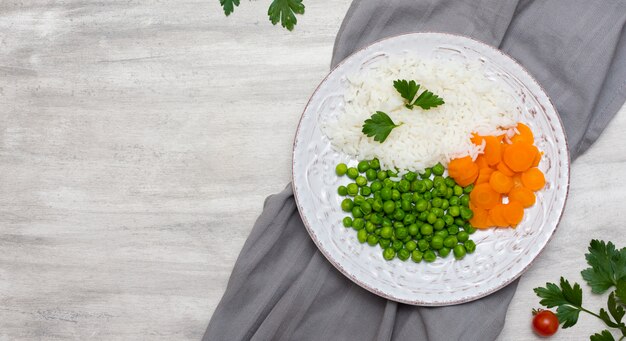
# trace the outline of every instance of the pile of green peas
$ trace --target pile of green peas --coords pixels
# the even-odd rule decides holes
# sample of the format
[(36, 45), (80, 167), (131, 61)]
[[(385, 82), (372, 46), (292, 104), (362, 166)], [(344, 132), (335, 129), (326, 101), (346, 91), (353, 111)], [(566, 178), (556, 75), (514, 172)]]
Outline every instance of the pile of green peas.
[(358, 241), (374, 247), (380, 245), (384, 259), (391, 260), (397, 257), (403, 261), (410, 259), (417, 263), (422, 261), (433, 262), (438, 256), (446, 258), (451, 252), (457, 260), (475, 251), (476, 245), (469, 237), (476, 231), (469, 222), (473, 215), (469, 207), (469, 194), (474, 186), (460, 187), (451, 177), (444, 177), (445, 167), (439, 163), (420, 174), (409, 171), (399, 178), (397, 171), (382, 170), (378, 159), (360, 161), (356, 167), (348, 167), (344, 162), (337, 165), (335, 171), (338, 176), (347, 176), (352, 182), (338, 187), (338, 195), (346, 197), (341, 203), (342, 210), (352, 214), (343, 218), (343, 226), (355, 229)]

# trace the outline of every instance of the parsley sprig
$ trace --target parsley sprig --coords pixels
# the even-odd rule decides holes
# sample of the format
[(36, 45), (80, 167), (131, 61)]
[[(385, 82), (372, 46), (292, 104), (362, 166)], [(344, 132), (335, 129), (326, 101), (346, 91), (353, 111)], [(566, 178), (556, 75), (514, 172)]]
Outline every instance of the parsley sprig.
[(405, 106), (409, 109), (413, 109), (414, 106), (418, 106), (425, 110), (445, 104), (444, 100), (438, 96), (427, 90), (424, 90), (418, 97), (417, 94), (421, 86), (413, 80), (409, 81), (405, 80), (396, 80), (394, 83), (394, 87), (406, 101)]
[[(626, 338), (626, 323), (622, 321), (626, 313), (626, 248), (617, 251), (614, 244), (596, 240), (592, 240), (588, 249), (589, 253), (585, 254), (587, 262), (591, 267), (586, 269), (581, 272), (582, 277), (591, 287), (594, 293), (602, 294), (614, 287), (614, 291), (609, 294), (607, 302), (607, 309), (602, 308), (597, 314), (582, 306), (583, 297), (581, 286), (577, 283), (572, 284), (561, 276), (559, 285), (547, 282), (545, 287), (534, 288), (535, 293), (541, 298), (540, 304), (549, 308), (557, 307), (557, 317), (564, 328), (569, 328), (577, 323), (581, 311), (599, 318), (609, 327), (619, 330), (622, 334), (621, 340)], [(608, 330), (604, 330), (589, 337), (591, 341), (616, 341)]]
[(362, 132), (369, 137), (373, 136), (375, 141), (377, 141), (381, 143), (385, 141), (388, 136), (393, 129), (403, 124), (401, 123), (396, 125), (390, 117), (385, 113), (381, 111), (377, 111), (376, 113), (371, 116), (371, 118), (367, 119), (363, 125)]
[[(304, 14), (305, 10), (305, 7), (302, 0), (273, 0), (268, 9), (268, 16), (273, 25), (281, 23), (281, 26), (291, 31), (297, 23), (296, 14)], [(226, 16), (228, 16), (234, 12), (234, 8), (240, 5), (240, 0), (219, 0)]]

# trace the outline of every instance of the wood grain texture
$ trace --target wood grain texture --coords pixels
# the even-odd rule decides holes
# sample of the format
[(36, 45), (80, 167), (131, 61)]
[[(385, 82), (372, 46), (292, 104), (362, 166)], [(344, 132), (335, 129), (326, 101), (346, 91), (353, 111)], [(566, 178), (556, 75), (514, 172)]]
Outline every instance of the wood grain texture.
[[(232, 17), (224, 19), (217, 0), (164, 1), (69, 0), (63, 1), (24, 0), (0, 2), (0, 340), (82, 339), (199, 339), (224, 290), (234, 262), (267, 195), (280, 191), (290, 180), (291, 147), (296, 125), (307, 99), (328, 70), (334, 37), (349, 4), (347, 0), (310, 1), (294, 33), (270, 25), (265, 16), (267, 2), (243, 2)], [(599, 142), (573, 165), (571, 193), (564, 219), (550, 246), (522, 280), (509, 312), (501, 340), (535, 340), (528, 327), (530, 308), (538, 304), (531, 289), (562, 274), (580, 281), (578, 271), (584, 267), (583, 253), (590, 237), (603, 238), (626, 244), (621, 226), (625, 216), (626, 184), (619, 179), (626, 174), (626, 146), (620, 133), (626, 129), (626, 110), (622, 110)], [(579, 327), (561, 332), (563, 339), (576, 339), (601, 329), (601, 325), (584, 316)], [(594, 297), (590, 302), (599, 306), (603, 300)]]

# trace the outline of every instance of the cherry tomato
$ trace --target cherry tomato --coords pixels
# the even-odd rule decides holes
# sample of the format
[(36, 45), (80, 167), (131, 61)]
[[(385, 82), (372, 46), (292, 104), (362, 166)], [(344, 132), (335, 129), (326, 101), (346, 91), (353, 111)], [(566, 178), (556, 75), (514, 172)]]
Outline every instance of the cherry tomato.
[(541, 336), (550, 336), (556, 333), (559, 326), (559, 322), (557, 317), (552, 311), (546, 310), (541, 310), (534, 313), (534, 317), (532, 322), (533, 328), (536, 333)]

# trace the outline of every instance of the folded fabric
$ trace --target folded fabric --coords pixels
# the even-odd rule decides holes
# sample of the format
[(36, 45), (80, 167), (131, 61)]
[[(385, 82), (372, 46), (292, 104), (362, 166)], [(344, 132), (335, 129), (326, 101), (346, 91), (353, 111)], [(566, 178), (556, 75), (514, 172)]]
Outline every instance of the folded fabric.
[[(291, 189), (289, 185), (283, 192), (269, 197), (236, 263), (225, 293), (213, 315), (203, 339), (214, 340), (494, 340), (501, 331), (508, 306), (517, 286), (517, 281), (494, 294), (472, 302), (449, 307), (418, 307), (401, 304), (381, 298), (357, 286), (333, 267), (317, 249), (305, 229), (297, 210)], [(469, 36), (502, 49), (525, 66), (551, 96), (564, 123), (573, 160), (592, 144), (626, 100), (626, 1), (608, 0), (594, 2), (579, 0), (408, 0), (357, 0), (352, 3), (337, 37), (332, 62), (334, 66), (354, 51), (384, 37), (410, 32), (429, 31), (449, 32)]]

